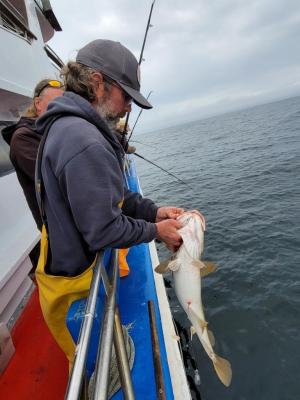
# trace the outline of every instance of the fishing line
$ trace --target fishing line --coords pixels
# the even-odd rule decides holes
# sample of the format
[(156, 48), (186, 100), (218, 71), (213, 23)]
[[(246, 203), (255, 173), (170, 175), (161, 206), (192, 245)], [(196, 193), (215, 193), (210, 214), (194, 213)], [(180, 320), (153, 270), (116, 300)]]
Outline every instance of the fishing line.
[[(143, 109), (141, 108), (139, 113), (134, 124), (130, 134), (126, 143), (126, 146), (128, 146), (130, 138), (131, 138), (136, 125), (143, 111)], [(147, 97), (147, 101), (148, 100), (150, 96), (153, 91), (150, 91)], [(124, 131), (123, 133), (124, 137), (125, 137)]]
[(148, 143), (146, 143), (136, 140), (131, 140), (131, 143), (138, 143), (143, 145), (147, 147), (150, 147), (155, 149), (157, 147)]
[(193, 188), (190, 185), (181, 179), (177, 177), (177, 176), (165, 169), (153, 162), (148, 159), (147, 159), (141, 155), (135, 152), (133, 154), (149, 163), (155, 166), (169, 175), (173, 177), (180, 182), (191, 188)]

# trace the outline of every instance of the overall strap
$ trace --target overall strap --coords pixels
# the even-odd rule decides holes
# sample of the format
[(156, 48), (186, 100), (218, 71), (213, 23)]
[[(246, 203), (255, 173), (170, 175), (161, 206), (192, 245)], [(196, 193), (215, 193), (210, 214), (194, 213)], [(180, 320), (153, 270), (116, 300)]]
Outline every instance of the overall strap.
[(42, 222), (45, 226), (47, 233), (48, 231), (47, 222), (47, 218), (45, 213), (44, 202), (44, 198), (45, 192), (42, 175), (41, 168), (43, 153), (44, 148), (47, 137), (50, 129), (53, 123), (65, 114), (60, 114), (53, 117), (49, 120), (43, 133), (42, 138), (39, 145), (36, 162), (35, 167), (35, 188), (37, 200), (41, 216)]

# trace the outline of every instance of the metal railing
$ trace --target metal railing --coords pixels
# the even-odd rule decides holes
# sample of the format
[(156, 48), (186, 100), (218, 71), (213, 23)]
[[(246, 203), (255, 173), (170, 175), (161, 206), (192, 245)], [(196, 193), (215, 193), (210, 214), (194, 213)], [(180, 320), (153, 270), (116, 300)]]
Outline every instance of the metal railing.
[(83, 382), (85, 377), (85, 369), (91, 333), (95, 314), (96, 303), (102, 277), (106, 295), (107, 295), (104, 315), (101, 328), (95, 372), (95, 384), (92, 396), (92, 400), (103, 400), (107, 399), (110, 371), (110, 363), (113, 338), (114, 341), (119, 373), (125, 400), (134, 400), (134, 396), (128, 360), (119, 313), (116, 303), (117, 284), (119, 271), (118, 262), (118, 250), (112, 250), (111, 260), (112, 264), (112, 280), (110, 282), (103, 264), (103, 253), (98, 254), (94, 270), (89, 296), (87, 301), (84, 319), (81, 328), (76, 348), (74, 363), (64, 400), (77, 400), (81, 399)]

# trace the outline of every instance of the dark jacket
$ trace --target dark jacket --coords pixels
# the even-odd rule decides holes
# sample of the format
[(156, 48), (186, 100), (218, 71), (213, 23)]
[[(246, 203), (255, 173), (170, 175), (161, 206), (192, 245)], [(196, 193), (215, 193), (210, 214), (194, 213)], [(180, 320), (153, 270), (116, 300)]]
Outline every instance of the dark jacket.
[(35, 119), (33, 118), (22, 117), (16, 124), (8, 126), (1, 131), (4, 139), (10, 146), (10, 158), (16, 172), (20, 184), (23, 190), (29, 207), (39, 230), (41, 230), (42, 223), (36, 198), (34, 181), (35, 175), (35, 163), (39, 144), (41, 137), (37, 132), (35, 126)]
[(42, 174), (45, 190), (45, 209), (47, 217), (49, 239), (51, 251), (51, 262), (47, 267), (47, 272), (55, 275), (74, 276), (84, 271), (91, 263), (97, 251), (107, 247), (122, 248), (153, 240), (156, 234), (155, 220), (157, 208), (153, 202), (125, 189), (121, 164), (123, 150), (115, 137), (88, 101), (73, 93), (67, 92), (62, 96), (51, 102), (46, 113), (37, 122), (37, 129), (42, 133), (50, 119), (55, 116), (64, 113), (51, 127), (44, 148), (42, 163)]

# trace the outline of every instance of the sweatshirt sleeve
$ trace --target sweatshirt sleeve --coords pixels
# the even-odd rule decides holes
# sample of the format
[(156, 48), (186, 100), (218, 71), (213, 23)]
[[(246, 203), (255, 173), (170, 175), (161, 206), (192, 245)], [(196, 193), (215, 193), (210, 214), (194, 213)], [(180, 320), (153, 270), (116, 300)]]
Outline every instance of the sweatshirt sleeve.
[(31, 133), (28, 129), (24, 128), (18, 128), (12, 137), (10, 148), (10, 157), (13, 164), (17, 164), (18, 166), (29, 179), (34, 180), (35, 172), (35, 163), (37, 155), (39, 143), (37, 139), (31, 135)]
[(98, 143), (94, 143), (84, 149), (70, 160), (66, 164), (59, 175), (60, 186), (70, 206), (70, 210), (72, 214), (78, 230), (83, 236), (91, 251), (97, 251), (102, 248), (109, 247), (113, 247), (118, 248), (127, 247), (144, 242), (148, 242), (154, 239), (156, 234), (156, 225), (141, 219), (135, 219), (135, 215), (132, 217), (125, 215), (120, 208), (122, 203), (124, 194), (122, 173), (113, 151)]
[(143, 219), (149, 222), (155, 222), (158, 208), (152, 200), (143, 197), (138, 193), (129, 191), (126, 187), (124, 190), (124, 202), (122, 208), (123, 213), (131, 217), (139, 219)]

